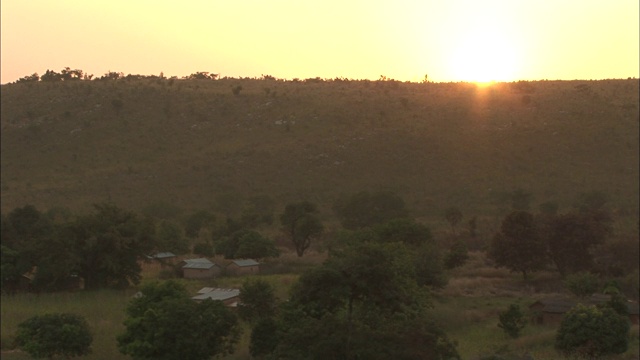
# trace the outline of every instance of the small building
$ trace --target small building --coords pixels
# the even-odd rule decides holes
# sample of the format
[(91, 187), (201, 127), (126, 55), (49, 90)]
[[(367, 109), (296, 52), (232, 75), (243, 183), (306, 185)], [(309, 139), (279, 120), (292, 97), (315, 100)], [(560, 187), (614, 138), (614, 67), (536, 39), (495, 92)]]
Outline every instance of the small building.
[(233, 307), (237, 307), (239, 301), (240, 291), (239, 289), (232, 289), (214, 288), (206, 287), (198, 291), (198, 295), (192, 297), (193, 301), (200, 302), (209, 299), (213, 300), (222, 301), (226, 306)]
[(205, 258), (199, 258), (195, 259), (187, 259), (182, 261), (182, 265), (181, 267), (184, 278), (189, 279), (197, 279), (212, 278), (220, 274), (221, 268), (217, 265), (209, 260)]
[(237, 275), (258, 274), (259, 272), (259, 268), (260, 264), (256, 261), (252, 259), (238, 259), (232, 261), (226, 266), (227, 272), (231, 275)]
[(163, 269), (171, 267), (178, 261), (178, 256), (171, 252), (159, 252), (154, 254), (146, 256), (144, 268), (149, 269)]
[[(563, 297), (547, 298), (539, 300), (529, 306), (532, 317), (532, 322), (538, 324), (559, 324), (569, 310), (578, 304), (591, 305), (600, 305), (610, 301), (610, 295), (602, 294), (594, 294), (590, 297), (585, 299), (579, 299)], [(633, 325), (638, 325), (639, 310), (637, 302), (629, 301), (627, 303), (629, 315), (629, 319)]]

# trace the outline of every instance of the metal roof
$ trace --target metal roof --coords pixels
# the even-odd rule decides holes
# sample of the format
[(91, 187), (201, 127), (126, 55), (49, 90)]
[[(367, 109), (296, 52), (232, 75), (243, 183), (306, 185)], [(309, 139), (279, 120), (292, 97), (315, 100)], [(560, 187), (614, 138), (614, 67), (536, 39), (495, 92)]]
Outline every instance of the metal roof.
[(163, 259), (175, 257), (177, 256), (171, 252), (160, 252), (153, 255), (147, 256), (148, 258), (153, 259)]
[[(241, 294), (239, 289), (228, 289), (216, 288), (211, 291), (205, 293), (201, 293), (198, 295), (192, 297), (193, 300), (200, 301), (208, 299), (224, 301), (232, 298), (237, 297)], [(201, 291), (205, 289), (204, 287)]]
[(240, 267), (255, 266), (260, 264), (256, 261), (252, 259), (241, 259), (237, 260), (233, 260), (232, 262), (238, 266)]
[(196, 259), (186, 259), (184, 260), (185, 264), (181, 267), (183, 268), (190, 269), (209, 269), (217, 265), (205, 258), (198, 258)]

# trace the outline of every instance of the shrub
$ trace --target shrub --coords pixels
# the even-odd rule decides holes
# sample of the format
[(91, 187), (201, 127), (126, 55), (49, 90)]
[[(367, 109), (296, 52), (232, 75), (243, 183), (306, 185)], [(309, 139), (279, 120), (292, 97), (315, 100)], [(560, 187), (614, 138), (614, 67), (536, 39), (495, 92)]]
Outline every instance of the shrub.
[(526, 323), (525, 317), (520, 308), (518, 304), (511, 304), (507, 310), (499, 314), (499, 318), (500, 322), (498, 325), (498, 327), (502, 328), (506, 334), (513, 338), (518, 338), (521, 330), (525, 327)]
[(625, 353), (628, 347), (628, 337), (630, 328), (628, 320), (617, 313), (612, 308), (607, 306), (599, 308), (595, 306), (587, 306), (579, 304), (568, 312), (565, 316), (556, 335), (555, 348), (560, 351), (566, 356), (574, 356), (584, 358), (598, 358), (608, 355)]
[(568, 275), (564, 282), (565, 286), (575, 295), (583, 298), (589, 296), (594, 293), (598, 291), (599, 287), (599, 280), (597, 276), (588, 272), (580, 272), (574, 274)]
[(16, 343), (18, 347), (30, 355), (35, 358), (51, 358), (55, 356), (72, 357), (85, 355), (90, 353), (90, 346), (93, 339), (88, 325), (85, 319), (79, 315), (66, 313), (55, 313), (36, 316), (30, 318), (18, 325), (18, 331), (16, 337)]

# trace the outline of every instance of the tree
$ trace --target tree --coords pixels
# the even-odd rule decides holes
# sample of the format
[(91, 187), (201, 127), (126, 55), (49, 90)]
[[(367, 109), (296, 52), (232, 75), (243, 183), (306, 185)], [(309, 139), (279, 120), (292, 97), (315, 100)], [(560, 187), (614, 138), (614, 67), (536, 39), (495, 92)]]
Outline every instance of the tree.
[(564, 281), (565, 286), (575, 295), (582, 298), (585, 298), (597, 292), (600, 287), (599, 280), (597, 276), (588, 272), (579, 272), (567, 276)]
[(266, 317), (271, 317), (275, 314), (276, 304), (276, 300), (273, 287), (267, 282), (260, 279), (254, 280), (246, 280), (243, 284), (240, 290), (240, 303), (238, 307), (238, 313), (241, 318), (247, 321), (253, 322)]
[(186, 254), (189, 250), (189, 244), (187, 240), (184, 236), (183, 230), (178, 223), (168, 220), (161, 220), (156, 227), (156, 246), (158, 250), (172, 252), (179, 255)]
[(253, 328), (251, 333), (249, 349), (252, 357), (260, 359), (274, 351), (278, 343), (278, 326), (276, 320), (270, 317), (263, 318), (260, 318)]
[(495, 263), (497, 267), (504, 267), (513, 272), (519, 272), (523, 274), (523, 278), (527, 279), (527, 274), (541, 269), (546, 264), (546, 249), (545, 244), (540, 238), (538, 228), (533, 216), (529, 213), (524, 211), (514, 211), (505, 217), (502, 223), (500, 232), (495, 235), (490, 245), (489, 256)]
[(138, 219), (134, 213), (123, 210), (111, 204), (95, 204), (95, 213), (79, 217), (71, 226), (68, 236), (73, 243), (72, 248), (79, 262), (78, 267), (79, 275), (84, 278), (87, 289), (115, 286), (123, 287), (132, 283), (137, 284), (141, 278), (138, 259), (145, 257), (154, 247), (152, 223)]
[(91, 352), (90, 348), (93, 338), (88, 324), (84, 318), (76, 314), (64, 313), (54, 313), (31, 317), (17, 326), (19, 327), (16, 335), (16, 342), (19, 348), (26, 352), (34, 358), (52, 358), (55, 356), (62, 356), (67, 358), (86, 355)]
[(214, 356), (230, 354), (239, 338), (240, 331), (238, 327), (236, 316), (221, 302), (208, 299), (199, 303), (190, 299), (184, 287), (171, 280), (161, 283), (149, 283), (141, 288), (141, 296), (132, 300), (127, 309), (127, 317), (124, 323), (126, 331), (117, 337), (118, 347), (121, 352), (136, 359), (208, 359)]
[(455, 229), (458, 224), (459, 224), (463, 217), (463, 215), (461, 211), (457, 208), (453, 207), (446, 209), (444, 216), (445, 218), (449, 223), (451, 227), (452, 233), (454, 236), (456, 233)]
[(456, 240), (452, 245), (445, 257), (444, 262), (444, 266), (448, 269), (452, 269), (464, 265), (469, 258), (468, 251), (466, 244), (463, 240)]
[(433, 241), (433, 237), (429, 228), (424, 225), (419, 223), (414, 220), (406, 218), (399, 218), (390, 220), (384, 223), (378, 224), (372, 227), (373, 231), (377, 234), (377, 240), (380, 242), (400, 242), (410, 247), (418, 247), (422, 245)]
[(555, 348), (567, 356), (574, 356), (591, 359), (614, 354), (624, 353), (628, 349), (629, 321), (607, 306), (599, 308), (595, 306), (587, 306), (580, 304), (566, 313), (556, 335)]
[(247, 258), (256, 258), (275, 257), (279, 256), (279, 252), (273, 241), (263, 236), (255, 230), (239, 230), (228, 236), (223, 237), (216, 245), (216, 253), (223, 255), (226, 259)]
[(526, 319), (518, 304), (511, 304), (507, 310), (499, 313), (499, 322), (498, 326), (508, 335), (513, 338), (518, 338), (522, 329), (526, 326)]
[[(351, 359), (417, 359), (459, 359), (454, 345), (439, 328), (429, 319), (425, 310), (428, 306), (425, 289), (417, 285), (411, 252), (401, 242), (381, 243), (372, 241), (350, 245), (334, 253), (323, 265), (303, 273), (293, 288), (290, 300), (281, 306), (277, 322), (277, 340), (266, 339), (262, 354), (267, 350), (274, 359), (321, 359), (328, 358)], [(263, 331), (255, 334), (266, 336)]]
[(594, 265), (594, 257), (592, 251), (595, 246), (603, 244), (605, 240), (611, 231), (611, 220), (606, 213), (599, 211), (582, 213), (570, 213), (556, 216), (549, 218), (546, 227), (545, 238), (549, 251), (549, 256), (556, 266), (559, 272), (563, 276), (572, 272), (587, 271), (593, 270)]
[(294, 244), (298, 256), (301, 257), (311, 244), (311, 240), (322, 234), (324, 229), (322, 224), (317, 215), (317, 210), (315, 205), (307, 201), (289, 204), (285, 208), (284, 212), (280, 217), (281, 224), (284, 232)]

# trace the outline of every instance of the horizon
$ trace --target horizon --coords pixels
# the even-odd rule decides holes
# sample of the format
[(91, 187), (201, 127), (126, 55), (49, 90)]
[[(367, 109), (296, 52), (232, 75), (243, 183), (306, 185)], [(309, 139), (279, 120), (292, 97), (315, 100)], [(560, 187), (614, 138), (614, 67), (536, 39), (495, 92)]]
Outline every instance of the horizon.
[(265, 74), (280, 79), (306, 78), (376, 80), (382, 76), (404, 82), (421, 82), (427, 75), (429, 82), (499, 82), (557, 80), (597, 80), (638, 78), (640, 58), (639, 11), (638, 1), (617, 0), (610, 2), (567, 0), (559, 3), (553, 0), (530, 2), (456, 0), (444, 3), (434, 2), (423, 3), (409, 0), (370, 2), (297, 2), (286, 0), (215, 3), (192, 0), (176, 3), (167, 1), (153, 2), (98, 1), (81, 4), (73, 0), (63, 0), (53, 3), (43, 0), (24, 1), (8, 0), (1, 2), (1, 84), (7, 84), (34, 73), (41, 75), (47, 70), (59, 71), (65, 67), (82, 70), (97, 77), (111, 71), (127, 74), (150, 74), (183, 77), (195, 72), (205, 71), (229, 78), (258, 78)]

